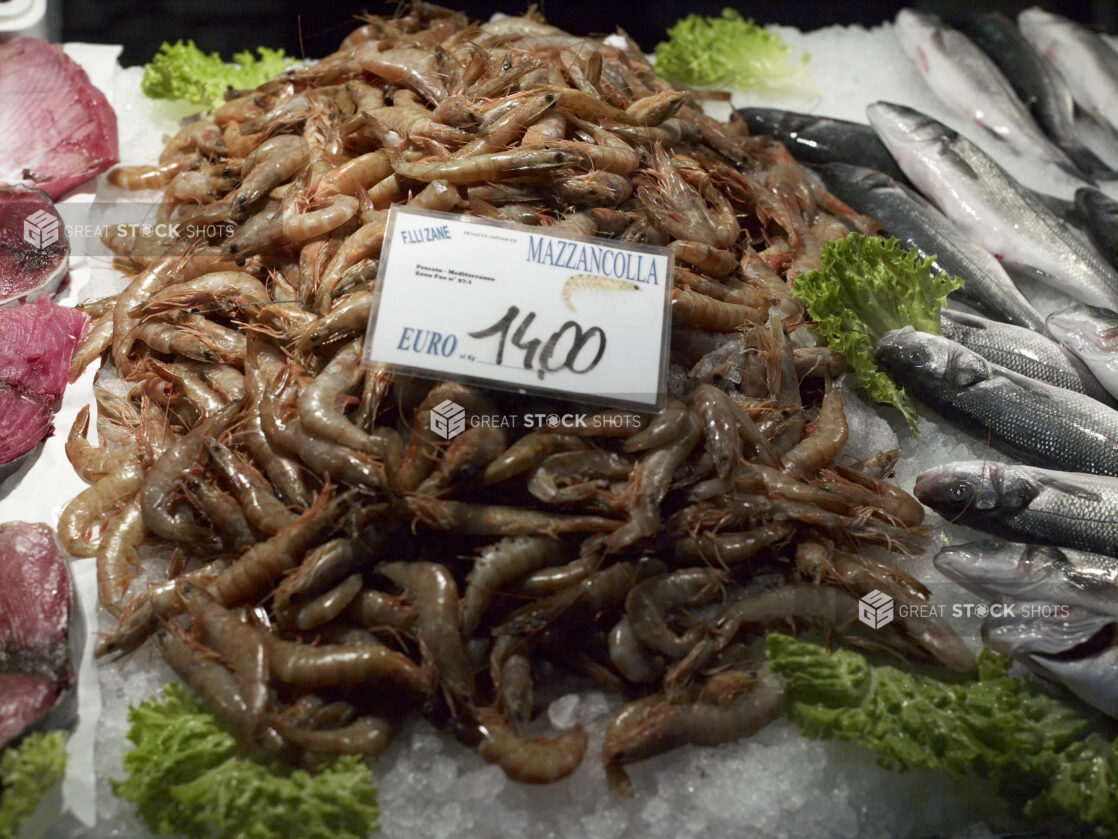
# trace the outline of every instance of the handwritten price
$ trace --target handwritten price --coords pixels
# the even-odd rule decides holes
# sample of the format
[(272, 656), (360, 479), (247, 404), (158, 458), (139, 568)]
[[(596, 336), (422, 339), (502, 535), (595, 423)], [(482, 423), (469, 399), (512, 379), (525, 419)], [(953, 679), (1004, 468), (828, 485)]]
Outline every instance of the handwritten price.
[[(496, 365), (503, 365), (506, 343), (524, 351), (523, 368), (531, 371), (535, 363), (537, 376), (542, 380), (545, 374), (567, 369), (576, 374), (584, 374), (592, 371), (601, 360), (606, 350), (607, 339), (603, 330), (596, 326), (585, 330), (576, 321), (568, 320), (545, 341), (538, 338), (528, 338), (528, 332), (536, 317), (536, 312), (530, 312), (525, 315), (509, 340), (509, 333), (520, 314), (520, 309), (512, 304), (503, 316), (491, 326), (477, 332), (468, 333), (470, 337), (480, 339), (500, 335), (496, 357)], [(571, 343), (562, 362), (553, 367), (552, 362), (560, 343), (570, 333)], [(592, 360), (580, 369), (577, 364), (583, 352), (593, 341), (597, 348)]]

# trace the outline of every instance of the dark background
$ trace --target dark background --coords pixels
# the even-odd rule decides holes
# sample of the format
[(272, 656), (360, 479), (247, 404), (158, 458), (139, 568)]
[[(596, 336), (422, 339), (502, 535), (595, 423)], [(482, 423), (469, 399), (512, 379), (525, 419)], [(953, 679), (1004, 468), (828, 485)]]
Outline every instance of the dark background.
[[(282, 47), (290, 56), (320, 57), (333, 51), (344, 36), (357, 25), (354, 17), (364, 11), (390, 15), (397, 4), (378, 0), (362, 2), (312, 2), (308, 0), (111, 0), (100, 2), (63, 0), (62, 40), (124, 44), (123, 65), (145, 64), (165, 40), (192, 39), (206, 51), (218, 50), (228, 59), (234, 51), (257, 46)], [(854, 3), (795, 0), (768, 2), (721, 0), (639, 0), (627, 3), (582, 0), (544, 0), (540, 5), (549, 22), (576, 34), (610, 33), (620, 24), (648, 52), (663, 38), (665, 29), (686, 13), (717, 14), (728, 5), (761, 23), (778, 23), (810, 30), (831, 24), (875, 24), (892, 17), (905, 5), (938, 13), (949, 21), (958, 22), (974, 11), (997, 10), (1011, 16), (1034, 4), (1110, 32), (1118, 31), (1118, 4), (1110, 0), (1033, 0), (1029, 2), (954, 0), (926, 0), (907, 3), (882, 0)], [(485, 19), (496, 11), (519, 15), (526, 7), (526, 0), (444, 0), (445, 5), (464, 9), (473, 17)]]

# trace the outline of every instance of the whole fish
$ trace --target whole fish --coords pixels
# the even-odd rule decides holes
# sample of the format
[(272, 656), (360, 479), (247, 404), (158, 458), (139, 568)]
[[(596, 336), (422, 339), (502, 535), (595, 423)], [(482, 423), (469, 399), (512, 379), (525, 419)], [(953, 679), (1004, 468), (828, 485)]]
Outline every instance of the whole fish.
[(1110, 393), (1105, 389), (1081, 360), (1058, 343), (1038, 332), (959, 311), (943, 309), (940, 315), (941, 335), (976, 352), (988, 361), (1032, 379), (1085, 394), (1112, 407), (1118, 407)]
[(1033, 380), (990, 362), (955, 341), (907, 328), (887, 332), (877, 343), (876, 356), (879, 363), (910, 393), (952, 422), (989, 440), (992, 446), (1038, 466), (1107, 475), (1118, 475), (1118, 412), (1088, 396)]
[(1032, 609), (1022, 608), (1005, 615), (989, 618), (983, 625), (982, 633), (984, 642), (996, 651), (1014, 656), (1040, 674), (1062, 685), (1081, 699), (1109, 716), (1118, 716), (1118, 631), (1113, 617), (1098, 615), (1079, 609)]
[[(752, 134), (770, 135), (786, 146), (791, 154), (800, 162), (818, 166), (836, 163), (876, 170), (907, 186), (908, 180), (872, 127), (868, 124), (777, 109), (759, 108), (739, 108), (737, 112), (747, 124)], [(1040, 191), (1029, 191), (1059, 218), (1078, 225), (1079, 221), (1075, 203)]]
[(1047, 323), (1050, 334), (1065, 347), (1073, 353), (1088, 367), (1099, 382), (1112, 394), (1118, 397), (1118, 317), (1112, 312), (1079, 304), (1049, 315)]
[(1009, 464), (992, 461), (959, 461), (931, 469), (918, 476), (913, 490), (917, 498), (946, 518), (1009, 540), (1056, 546), (1118, 557), (1118, 480), (1103, 476), (1048, 470), (1017, 464)]
[(1018, 24), (1023, 35), (1058, 71), (1066, 82), (1076, 102), (1086, 111), (1118, 128), (1118, 54), (1099, 35), (1064, 17), (1035, 7), (1021, 12), (1018, 17)]
[(983, 637), (996, 651), (1011, 655), (1055, 655), (1071, 653), (1094, 640), (1114, 624), (1114, 617), (1065, 604), (1049, 604), (1050, 608), (1026, 608), (1021, 604), (1015, 608), (1001, 610), (985, 622), (982, 631)]
[(1043, 318), (1020, 292), (998, 261), (915, 191), (880, 171), (838, 163), (822, 167), (818, 171), (830, 192), (859, 212), (875, 217), (884, 224), (887, 234), (897, 237), (906, 248), (915, 248), (925, 257), (935, 255), (935, 268), (964, 279), (964, 288), (954, 293), (954, 297), (997, 318), (1042, 332), (1044, 325)]
[(1118, 174), (1083, 143), (1075, 127), (1074, 111), (1075, 103), (1067, 84), (1057, 71), (1023, 35), (1013, 22), (997, 13), (988, 13), (971, 20), (966, 30), (976, 45), (996, 64), (1037, 123), (1051, 139), (1082, 171), (1094, 177), (1108, 179), (1117, 178)]
[(936, 555), (933, 563), (939, 571), (968, 590), (992, 600), (1022, 601), (1071, 605), (1118, 618), (1118, 560), (1097, 554), (1053, 547), (992, 540), (985, 540), (943, 547)]
[(844, 120), (770, 108), (751, 108), (739, 108), (737, 112), (748, 126), (751, 134), (769, 135), (786, 146), (793, 157), (802, 162), (819, 165), (837, 162), (877, 169), (898, 180), (906, 180), (889, 151), (869, 125)]
[(1118, 203), (1099, 190), (1091, 187), (1082, 187), (1075, 192), (1075, 204), (1079, 215), (1083, 221), (1083, 225), (1095, 245), (1112, 266), (1118, 266)]
[(1090, 245), (1082, 240), (1027, 190), (973, 144), (939, 122), (910, 108), (878, 101), (866, 109), (871, 123), (913, 184), (958, 226), (971, 232), (984, 248), (1004, 263), (1029, 269), (1045, 282), (1080, 301), (1118, 310), (1118, 272)]
[(895, 32), (904, 52), (936, 96), (954, 111), (977, 124), (996, 139), (1004, 142), (1020, 155), (1055, 166), (1077, 177), (1082, 175), (1067, 156), (1044, 136), (1006, 78), (992, 61), (962, 33), (944, 24), (934, 15), (903, 8), (895, 18)]

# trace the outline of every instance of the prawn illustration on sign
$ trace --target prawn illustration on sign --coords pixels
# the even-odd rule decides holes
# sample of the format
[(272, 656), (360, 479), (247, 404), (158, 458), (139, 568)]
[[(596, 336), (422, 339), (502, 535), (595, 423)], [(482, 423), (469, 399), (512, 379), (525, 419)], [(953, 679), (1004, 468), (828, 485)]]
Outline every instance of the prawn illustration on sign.
[(562, 291), (562, 296), (565, 304), (570, 311), (575, 312), (575, 307), (572, 301), (572, 297), (579, 292), (604, 291), (639, 291), (641, 286), (635, 282), (586, 273), (571, 275), (564, 284)]

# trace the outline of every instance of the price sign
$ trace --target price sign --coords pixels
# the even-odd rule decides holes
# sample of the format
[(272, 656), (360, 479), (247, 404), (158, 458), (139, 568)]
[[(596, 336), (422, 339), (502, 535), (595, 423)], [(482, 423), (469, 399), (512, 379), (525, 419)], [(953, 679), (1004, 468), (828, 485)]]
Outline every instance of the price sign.
[(665, 248), (616, 245), (608, 240), (552, 235), (545, 229), (442, 213), (392, 208), (365, 348), (365, 364), (385, 363), (416, 374), (473, 382), (487, 386), (611, 405), (659, 410), (665, 404), (672, 257)]

